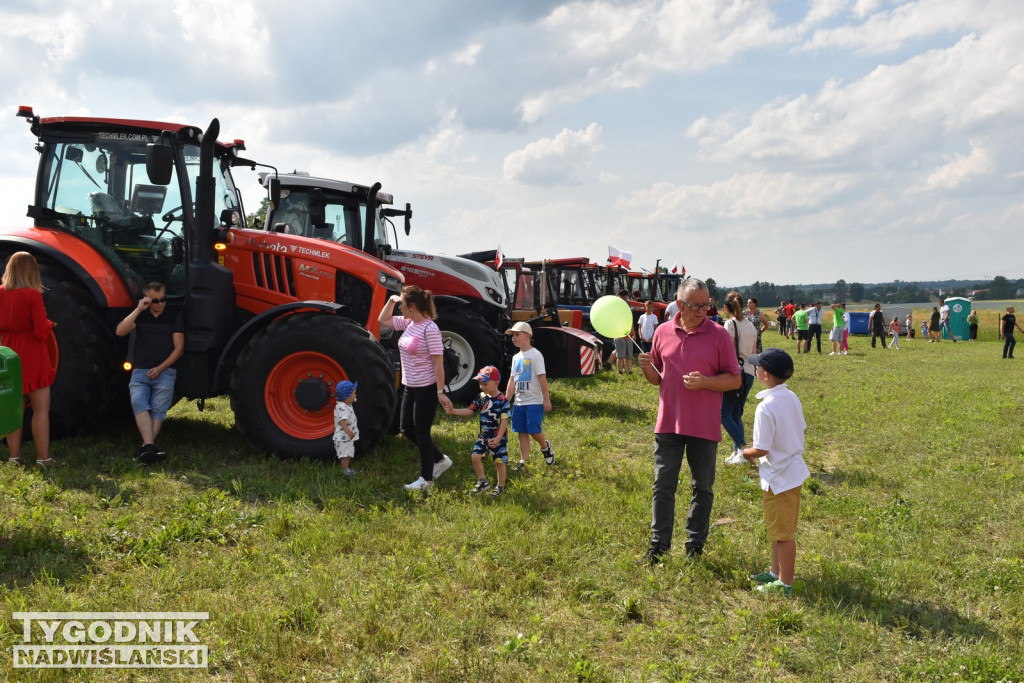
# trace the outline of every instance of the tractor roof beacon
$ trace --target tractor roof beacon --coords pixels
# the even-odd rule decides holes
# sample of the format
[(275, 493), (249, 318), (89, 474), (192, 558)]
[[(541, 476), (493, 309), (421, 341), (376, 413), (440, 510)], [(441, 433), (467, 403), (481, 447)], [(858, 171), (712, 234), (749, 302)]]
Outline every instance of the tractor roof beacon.
[[(477, 262), (459, 257), (399, 249), (397, 232), (391, 218), (404, 217), (405, 234), (410, 233), (412, 211), (408, 203), (404, 210), (392, 208), (393, 196), (382, 191), (379, 183), (369, 186), (339, 180), (316, 177), (304, 172), (260, 174), (260, 181), (271, 195), (264, 226), (269, 233), (302, 235), (339, 244), (379, 258), (402, 273), (406, 283), (432, 292), (438, 312), (437, 322), (445, 343), (459, 355), (458, 370), (448, 383), (453, 402), (467, 402), (480, 391), (473, 378), (480, 367), (493, 364), (507, 374), (510, 357), (503, 332), (510, 326), (508, 303), (502, 282), (495, 270)], [(397, 336), (384, 343), (396, 344)]]
[(242, 201), (231, 174), (232, 167), (257, 165), (238, 157), (244, 142), (218, 143), (219, 123), (215, 118), (206, 131), (182, 124), (83, 117), (39, 118), (26, 106), (17, 114), (30, 122), (41, 155), (35, 193), (28, 211), (33, 227), (0, 229), (0, 264), (18, 249), (32, 252), (40, 262), (45, 286), (44, 302), (55, 327), (59, 361), (52, 395), (51, 422), (55, 435), (78, 433), (96, 425), (113, 410), (127, 408), (127, 339), (114, 336), (115, 325), (135, 306), (146, 282), (158, 281), (166, 285), (169, 311), (182, 311), (186, 325), (186, 352), (177, 364), (176, 398), (203, 399), (229, 394), (238, 426), (256, 448), (288, 456), (332, 457), (334, 385), (343, 378), (360, 382), (358, 449), (370, 449), (388, 429), (396, 402), (394, 365), (377, 339), (376, 315), (386, 298), (402, 289), (402, 274), (362, 254), (338, 259), (335, 249), (313, 239), (244, 229)]

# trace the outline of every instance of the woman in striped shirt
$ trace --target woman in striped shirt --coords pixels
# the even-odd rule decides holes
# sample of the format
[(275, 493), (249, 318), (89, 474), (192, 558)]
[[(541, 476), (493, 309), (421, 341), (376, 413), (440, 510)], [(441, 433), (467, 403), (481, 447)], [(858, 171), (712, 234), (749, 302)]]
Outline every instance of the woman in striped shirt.
[[(425, 490), (433, 486), (433, 480), (451, 466), (452, 461), (435, 446), (430, 433), (438, 404), (447, 409), (453, 406), (444, 391), (443, 347), (440, 331), (434, 320), (436, 312), (431, 293), (414, 286), (406, 286), (400, 296), (392, 296), (385, 304), (378, 318), (380, 325), (402, 333), (398, 343), (401, 361), (403, 390), (401, 403), (400, 430), (420, 450), (421, 470), (419, 479), (404, 487), (409, 490)], [(402, 315), (393, 316), (395, 304), (400, 304)]]

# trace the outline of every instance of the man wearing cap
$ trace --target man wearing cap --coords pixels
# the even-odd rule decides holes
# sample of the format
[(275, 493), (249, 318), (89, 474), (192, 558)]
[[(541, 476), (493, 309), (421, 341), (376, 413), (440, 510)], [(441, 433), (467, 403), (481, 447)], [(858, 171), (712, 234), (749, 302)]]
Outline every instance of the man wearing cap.
[(688, 461), (691, 477), (691, 501), (686, 523), (687, 536), (686, 551), (688, 557), (701, 556), (708, 535), (713, 497), (717, 445), (721, 438), (720, 420), (722, 392), (739, 388), (741, 383), (740, 369), (729, 332), (706, 318), (710, 298), (707, 285), (698, 279), (690, 278), (681, 282), (676, 298), (680, 303), (680, 312), (668, 323), (658, 326), (653, 337), (651, 352), (638, 355), (639, 365), (646, 379), (659, 388), (659, 403), (655, 434), (655, 471), (652, 506), (651, 545), (641, 561), (655, 565), (671, 547), (675, 513), (675, 498), (683, 457)]

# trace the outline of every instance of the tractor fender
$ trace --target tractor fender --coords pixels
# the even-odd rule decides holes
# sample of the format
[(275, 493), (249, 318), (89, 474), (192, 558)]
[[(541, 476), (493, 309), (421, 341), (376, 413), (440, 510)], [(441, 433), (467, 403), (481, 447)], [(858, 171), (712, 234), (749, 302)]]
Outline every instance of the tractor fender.
[(13, 235), (0, 235), (0, 246), (7, 245), (44, 257), (61, 266), (75, 277), (102, 308), (130, 308), (137, 304), (120, 276), (109, 262), (86, 241), (67, 233), (52, 231), (39, 231), (32, 237)]
[(340, 314), (346, 306), (335, 302), (319, 301), (304, 301), (285, 304), (266, 310), (250, 319), (245, 323), (231, 336), (220, 355), (215, 372), (213, 387), (222, 388), (229, 382), (234, 362), (242, 350), (255, 334), (275, 320), (287, 315), (312, 309), (332, 314)]

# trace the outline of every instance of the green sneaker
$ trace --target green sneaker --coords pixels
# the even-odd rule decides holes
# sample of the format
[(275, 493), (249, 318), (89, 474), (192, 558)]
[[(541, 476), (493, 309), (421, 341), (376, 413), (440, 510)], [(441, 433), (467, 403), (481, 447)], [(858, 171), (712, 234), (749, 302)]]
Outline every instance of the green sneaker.
[(794, 591), (792, 586), (788, 586), (780, 580), (775, 580), (768, 583), (765, 583), (756, 587), (757, 591), (767, 594), (775, 594), (788, 596), (793, 595)]
[(773, 582), (779, 579), (777, 578), (779, 577), (772, 575), (769, 571), (765, 571), (754, 575), (750, 575), (750, 580), (759, 583), (764, 584)]

